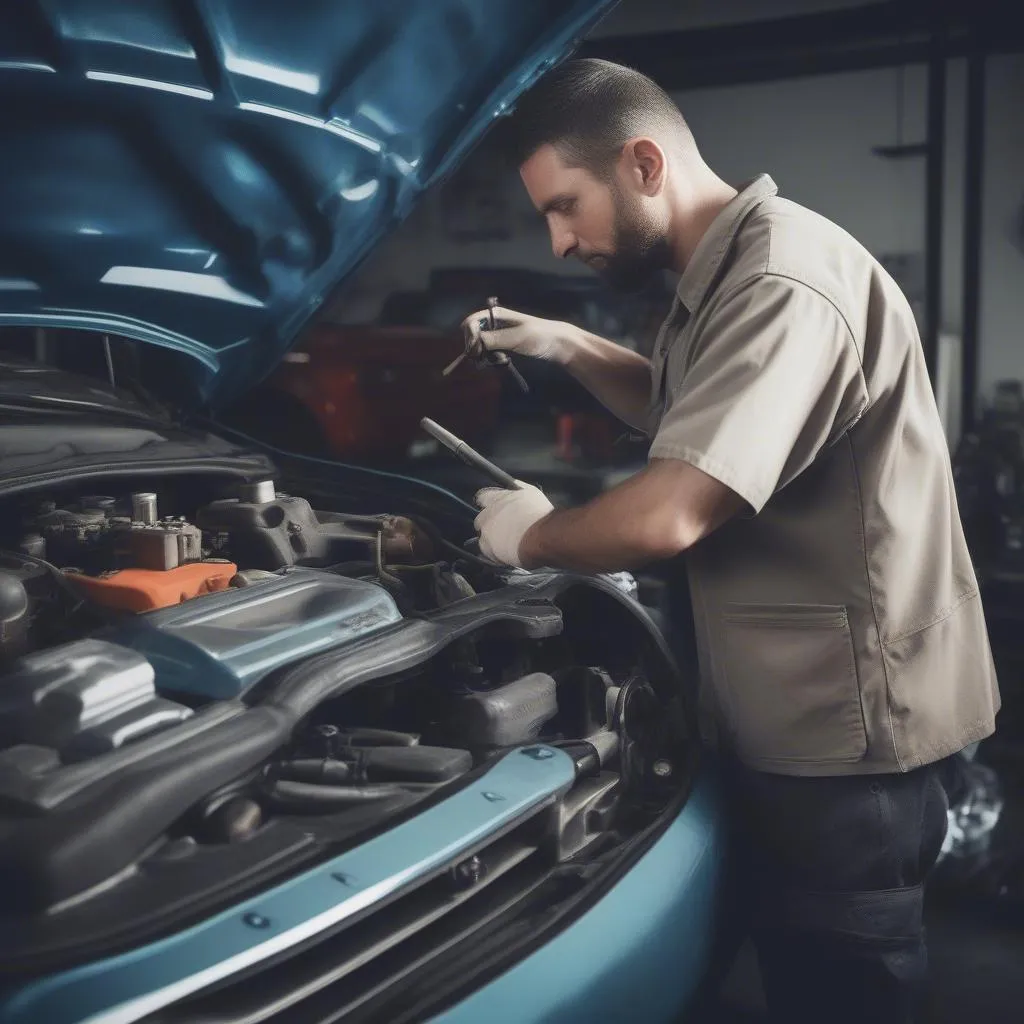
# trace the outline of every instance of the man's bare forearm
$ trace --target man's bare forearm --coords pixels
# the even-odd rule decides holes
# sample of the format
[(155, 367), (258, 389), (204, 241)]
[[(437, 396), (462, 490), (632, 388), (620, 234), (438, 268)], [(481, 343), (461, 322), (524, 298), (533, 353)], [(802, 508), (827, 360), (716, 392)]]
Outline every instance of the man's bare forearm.
[(724, 484), (686, 463), (673, 460), (654, 460), (649, 467), (581, 507), (554, 511), (531, 527), (524, 536), (518, 553), (525, 568), (548, 566), (584, 572), (601, 572), (633, 569), (680, 554), (739, 511), (744, 502)]
[(566, 355), (564, 362), (568, 371), (617, 417), (629, 426), (646, 431), (651, 389), (651, 366), (646, 358), (617, 344), (577, 328), (571, 328), (565, 347)]
[[(531, 569), (545, 566), (583, 573), (615, 572), (625, 570), (636, 570), (659, 559), (659, 554), (652, 551), (641, 535), (635, 530), (626, 510), (612, 507), (613, 503), (599, 498), (591, 505), (557, 510), (529, 530), (519, 552), (524, 566)], [(667, 549), (660, 557), (671, 557), (676, 551)]]

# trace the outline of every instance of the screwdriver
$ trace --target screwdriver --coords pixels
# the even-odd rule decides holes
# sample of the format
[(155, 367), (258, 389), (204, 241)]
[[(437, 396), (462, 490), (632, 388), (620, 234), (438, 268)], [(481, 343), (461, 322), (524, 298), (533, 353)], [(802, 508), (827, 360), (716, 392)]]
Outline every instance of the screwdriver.
[[(521, 390), (525, 393), (529, 393), (529, 386), (507, 354), (503, 352), (492, 352), (482, 345), (482, 351), (479, 357), (481, 364), (507, 368)], [(442, 376), (447, 377), (472, 353), (468, 348), (460, 354), (442, 371)], [(496, 328), (496, 324), (494, 312), (498, 304), (498, 298), (492, 296), (487, 299), (489, 319), (489, 329), (493, 332)]]
[(429, 418), (422, 418), (421, 423), (422, 429), (451, 452), (461, 461), (480, 472), (499, 487), (511, 490), (521, 489), (519, 483), (509, 474), (488, 460), (465, 442), (452, 433)]

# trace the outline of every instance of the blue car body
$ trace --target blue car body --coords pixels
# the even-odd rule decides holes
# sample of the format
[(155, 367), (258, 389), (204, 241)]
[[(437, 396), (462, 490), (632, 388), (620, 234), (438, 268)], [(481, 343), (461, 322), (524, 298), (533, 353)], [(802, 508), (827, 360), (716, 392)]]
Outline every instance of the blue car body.
[[(414, 0), (406, 2), (230, 0), (128, 4), (114, 0), (6, 3), (0, 11), (0, 139), (0, 325), (84, 330), (149, 343), (166, 382), (161, 396), (195, 417), (235, 397), (269, 373), (308, 322), (385, 234), (406, 217), (421, 194), (447, 176), (523, 90), (567, 54), (613, 3), (608, 0)], [(563, 748), (543, 743), (513, 746), (459, 787), (377, 834), (247, 889), (204, 915), (103, 953), (71, 952), (0, 978), (1, 1024), (117, 1024), (190, 1020), (187, 1001), (227, 986), (237, 1001), (247, 979), (429, 881), (534, 815), (566, 812), (580, 768)], [(409, 989), (412, 1019), (449, 1023), (677, 1020), (711, 969), (719, 929), (726, 850), (714, 777), (699, 759), (691, 720), (685, 778), (654, 819), (586, 877), (581, 893), (528, 936), (514, 932), (435, 991), (422, 979)], [(298, 477), (370, 489), (467, 525), (473, 512), (455, 498), (413, 481), (307, 459), (291, 463)], [(669, 660), (664, 643), (638, 605), (609, 585), (553, 577), (508, 586), (541, 588), (525, 604), (542, 605), (585, 590), (633, 625)], [(339, 659), (383, 637), (422, 661), (440, 647), (424, 623), (390, 614), (371, 637), (353, 629), (333, 643)], [(523, 636), (543, 636), (540, 611), (530, 621), (516, 597), (476, 602), (444, 619), (445, 643), (484, 620), (518, 623)], [(217, 1020), (295, 1020), (265, 1003)], [(267, 704), (246, 711), (270, 741), (279, 726)], [(25, 489), (24, 468), (0, 465), (0, 488)], [(304, 693), (287, 710), (298, 722), (314, 706)], [(347, 1019), (322, 1006), (302, 1020)], [(368, 989), (359, 996), (362, 1014), (378, 995)], [(204, 695), (225, 701), (238, 695), (228, 688)], [(250, 665), (244, 687), (260, 682)], [(259, 477), (256, 463), (237, 475)], [(9, 871), (1, 886), (20, 885)]]
[[(477, 785), (377, 839), (163, 941), (26, 986), (0, 1005), (0, 1018), (7, 1024), (111, 1024), (133, 1021), (271, 955), (363, 906), (409, 877), (430, 870), (498, 825), (569, 782), (572, 768), (564, 754), (557, 752), (548, 761), (512, 754)], [(589, 1020), (679, 1021), (714, 961), (726, 857), (713, 780), (706, 775), (659, 839), (604, 897), (542, 946), (450, 1008), (428, 1018), (438, 1024), (473, 1024), (485, 1020), (513, 1024)], [(487, 787), (499, 787), (505, 799), (497, 813), (482, 796)]]
[(523, 90), (569, 51), (615, 0), (445, 0), (375, 3), (304, 0), (286, 8), (272, 0), (206, 0), (200, 3), (28, 2), (0, 9), (0, 83), (6, 103), (0, 115), (5, 153), (0, 182), (5, 207), (0, 268), (4, 301), (0, 323), (89, 328), (152, 343), (183, 355), (182, 379), (174, 383), (176, 404), (221, 402), (270, 372), (307, 322), (383, 236), (407, 216), (422, 193), (447, 176)]

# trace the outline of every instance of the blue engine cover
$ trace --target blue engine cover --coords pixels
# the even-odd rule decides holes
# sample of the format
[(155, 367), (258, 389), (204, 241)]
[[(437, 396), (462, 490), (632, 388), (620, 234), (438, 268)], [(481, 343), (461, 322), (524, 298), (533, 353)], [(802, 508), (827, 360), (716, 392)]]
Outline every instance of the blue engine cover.
[(107, 637), (144, 655), (155, 671), (158, 691), (188, 693), (212, 699), (234, 699), (273, 670), (299, 659), (368, 635), (402, 620), (392, 596), (374, 583), (346, 578), (323, 570), (296, 567), (273, 578), (142, 615), (112, 631)]

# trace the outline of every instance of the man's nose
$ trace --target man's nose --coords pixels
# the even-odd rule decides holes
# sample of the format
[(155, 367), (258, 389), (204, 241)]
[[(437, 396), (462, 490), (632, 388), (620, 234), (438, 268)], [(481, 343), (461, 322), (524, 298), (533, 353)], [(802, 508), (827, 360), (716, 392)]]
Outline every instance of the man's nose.
[(572, 232), (552, 226), (550, 230), (552, 243), (552, 249), (555, 256), (560, 259), (565, 259), (578, 247), (578, 241)]

